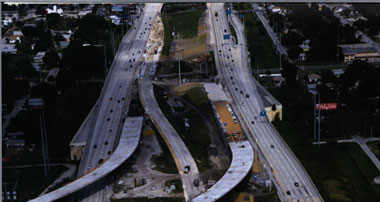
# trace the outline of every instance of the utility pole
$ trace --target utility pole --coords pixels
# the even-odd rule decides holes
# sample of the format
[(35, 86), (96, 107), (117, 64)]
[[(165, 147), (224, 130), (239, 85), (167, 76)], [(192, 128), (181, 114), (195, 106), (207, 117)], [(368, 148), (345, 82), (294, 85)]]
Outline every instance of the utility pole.
[(178, 60), (179, 70), (179, 84), (181, 88), (181, 70), (180, 63), (180, 59)]
[[(318, 128), (318, 146), (320, 146), (320, 134), (321, 120), (321, 111), (319, 108), (318, 113), (319, 113), (318, 120), (319, 121)], [(319, 107), (321, 103), (320, 102), (320, 93), (318, 94), (319, 98)]]
[(41, 135), (42, 151), (43, 155), (44, 169), (44, 175), (46, 179), (47, 176), (47, 163), (46, 154), (44, 136), (44, 132), (42, 122), (42, 116), (40, 113), (40, 129)]

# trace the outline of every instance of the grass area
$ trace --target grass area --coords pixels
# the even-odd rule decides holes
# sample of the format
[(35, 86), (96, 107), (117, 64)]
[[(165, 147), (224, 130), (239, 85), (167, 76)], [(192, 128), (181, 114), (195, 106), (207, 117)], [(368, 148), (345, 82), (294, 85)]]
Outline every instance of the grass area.
[(182, 12), (166, 14), (163, 14), (162, 17), (164, 28), (164, 44), (162, 52), (162, 54), (168, 56), (170, 48), (170, 44), (173, 38), (172, 33), (175, 32), (175, 34), (180, 34), (182, 38), (186, 39), (187, 38), (192, 38), (196, 36), (198, 31), (198, 23), (199, 19), (202, 15), (205, 10), (206, 9), (198, 9), (193, 11), (187, 12)]
[[(160, 107), (166, 117), (179, 134), (192, 155), (197, 164), (199, 171), (202, 172), (212, 167), (211, 163), (209, 159), (208, 151), (208, 147), (210, 143), (210, 139), (207, 128), (200, 118), (199, 120), (198, 114), (195, 111), (191, 110), (185, 112), (181, 114), (176, 116), (171, 113), (171, 110), (166, 101), (163, 97), (163, 93), (161, 89), (155, 86), (154, 85), (155, 96)], [(189, 121), (190, 128), (186, 128), (183, 119), (188, 117)]]
[(129, 198), (125, 199), (111, 200), (111, 202), (185, 202), (185, 199), (183, 198), (172, 197), (168, 198)]
[(311, 146), (309, 139), (312, 135), (297, 131), (291, 123), (286, 121), (280, 122), (274, 124), (282, 136), (301, 162), (309, 174), (320, 193), (326, 202), (333, 201), (353, 201), (357, 202), (380, 201), (380, 186), (372, 183), (374, 177), (379, 176), (380, 173), (370, 160), (356, 143), (334, 144), (321, 145), (320, 147), (315, 146)]
[(238, 39), (236, 31), (233, 26), (229, 23), (230, 31), (231, 31), (231, 35), (235, 38), (236, 42), (237, 45), (238, 43)]
[[(272, 42), (263, 26), (260, 21), (255, 18), (251, 12), (246, 12), (248, 13), (244, 13), (245, 23), (245, 28), (247, 31), (247, 37), (248, 47), (250, 52), (251, 58), (251, 65), (253, 69), (273, 68), (277, 68), (279, 65), (279, 59), (274, 49), (273, 50)], [(244, 9), (249, 10), (253, 9), (249, 4), (243, 4)]]
[(179, 179), (172, 179), (174, 180), (169, 180), (165, 181), (165, 186), (169, 187), (171, 185), (175, 185), (176, 189), (172, 192), (175, 193), (181, 193), (183, 192), (182, 181)]
[[(60, 176), (61, 173), (68, 169), (63, 166), (51, 166), (47, 178), (44, 177), (44, 169), (41, 165), (37, 167), (19, 168), (20, 169), (12, 168), (3, 168), (3, 183), (6, 183), (6, 187), (3, 186), (3, 191), (11, 191), (11, 189), (14, 185), (18, 179), (19, 179), (18, 184), (16, 188), (18, 201), (26, 201), (29, 199), (37, 197), (40, 193), (56, 179)], [(17, 171), (19, 174), (19, 178), (17, 176)]]
[(168, 148), (163, 139), (159, 134), (158, 130), (153, 126), (153, 130), (155, 131), (156, 137), (160, 146), (162, 150), (162, 153), (159, 155), (153, 155), (151, 159), (151, 162), (153, 162), (155, 166), (154, 170), (160, 171), (160, 172), (164, 173), (168, 173), (177, 174), (178, 172), (175, 162)]

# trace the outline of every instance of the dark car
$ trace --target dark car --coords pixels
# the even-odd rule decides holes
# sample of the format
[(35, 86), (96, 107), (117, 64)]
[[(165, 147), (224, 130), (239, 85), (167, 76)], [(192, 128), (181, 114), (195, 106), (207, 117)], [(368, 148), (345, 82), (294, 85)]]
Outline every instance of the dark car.
[(250, 97), (249, 94), (246, 94), (246, 98), (249, 98)]

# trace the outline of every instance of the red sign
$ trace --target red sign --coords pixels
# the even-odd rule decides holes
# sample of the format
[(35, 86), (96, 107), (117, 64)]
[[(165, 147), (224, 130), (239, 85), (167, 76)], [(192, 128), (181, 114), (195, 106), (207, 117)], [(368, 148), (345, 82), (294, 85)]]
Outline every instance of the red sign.
[(336, 110), (337, 108), (337, 103), (320, 103), (322, 104), (317, 104), (316, 106), (316, 110)]

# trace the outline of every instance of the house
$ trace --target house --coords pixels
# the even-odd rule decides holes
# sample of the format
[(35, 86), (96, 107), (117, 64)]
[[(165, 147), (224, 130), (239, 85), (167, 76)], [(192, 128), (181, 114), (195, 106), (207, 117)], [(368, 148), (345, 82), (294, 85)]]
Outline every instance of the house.
[(46, 78), (45, 77), (45, 82), (46, 82), (50, 85), (54, 86), (56, 82), (56, 78), (60, 70), (60, 68), (56, 67), (54, 68), (52, 68), (49, 72)]
[(303, 42), (299, 47), (302, 49), (304, 49), (302, 50), (306, 52), (309, 51), (310, 47), (309, 45), (310, 41), (310, 40), (308, 39), (304, 41)]
[(301, 61), (305, 61), (306, 59), (306, 53), (301, 53), (299, 54), (299, 58)]
[(317, 82), (321, 80), (321, 76), (317, 74), (313, 73), (308, 75), (309, 82)]
[(42, 64), (43, 63), (43, 59), (46, 53), (46, 51), (41, 51), (37, 53), (36, 56), (35, 55), (33, 59), (34, 63), (38, 63)]
[(25, 145), (25, 139), (7, 139), (9, 140), (4, 140), (4, 145), (5, 143), (6, 147), (24, 147)]
[(64, 12), (63, 11), (60, 7), (59, 9), (55, 4), (53, 7), (53, 9), (47, 8), (46, 10), (47, 14), (56, 13), (60, 15)]
[(285, 81), (286, 81), (284, 77), (280, 76), (276, 76), (272, 78), (273, 81), (276, 87), (280, 87), (281, 85), (285, 83)]
[(380, 56), (376, 49), (369, 44), (365, 43), (361, 43), (363, 44), (352, 44), (342, 45), (338, 45), (341, 49), (344, 56), (344, 63), (350, 63), (354, 60), (359, 60), (371, 62), (376, 62), (380, 61)]
[(17, 52), (16, 44), (3, 44), (2, 47), (2, 51), (3, 53), (7, 53), (16, 54)]
[(342, 69), (333, 69), (332, 71), (334, 75), (338, 78), (343, 74), (344, 74), (344, 70)]

